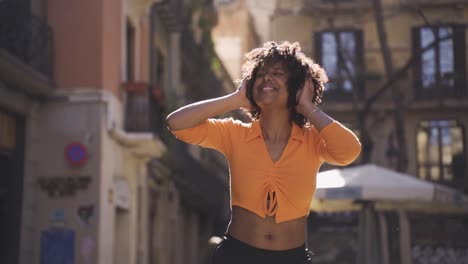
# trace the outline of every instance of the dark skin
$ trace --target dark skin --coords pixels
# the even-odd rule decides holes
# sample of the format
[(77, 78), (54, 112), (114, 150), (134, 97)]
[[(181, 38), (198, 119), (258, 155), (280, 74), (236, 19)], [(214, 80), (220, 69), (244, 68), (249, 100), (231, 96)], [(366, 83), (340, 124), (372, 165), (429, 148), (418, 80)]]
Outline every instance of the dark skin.
[[(253, 88), (253, 96), (256, 103), (262, 110), (259, 120), (266, 148), (269, 154), (270, 159), (274, 162), (279, 160), (288, 142), (292, 127), (287, 106), (288, 91), (287, 87), (288, 73), (281, 63), (275, 63), (266, 66), (258, 71)], [(231, 221), (228, 227), (227, 232), (234, 237), (254, 247), (272, 250), (283, 250), (298, 247), (305, 243), (306, 216), (279, 223), (275, 223), (275, 215), (263, 218), (252, 212), (240, 207), (233, 206)], [(252, 107), (246, 96), (246, 89), (244, 81), (234, 93), (221, 97), (195, 103), (181, 108), (170, 114), (167, 118), (168, 129), (175, 131), (196, 126), (208, 118), (241, 108), (247, 109)], [(298, 104), (296, 110), (307, 118), (316, 129), (320, 130), (334, 120), (321, 111), (312, 101), (314, 90), (312, 80), (308, 79), (297, 95)]]
[[(253, 89), (253, 93), (255, 101), (262, 110), (262, 115), (260, 119), (265, 145), (267, 149), (271, 160), (275, 162), (279, 160), (288, 142), (291, 131), (292, 125), (289, 119), (289, 110), (285, 107), (287, 102), (288, 95), (287, 86), (288, 74), (280, 62), (259, 70)], [(305, 234), (306, 216), (280, 223), (275, 223), (275, 216), (267, 216), (263, 218), (241, 207), (233, 206), (231, 223), (228, 228), (228, 233), (238, 239), (255, 247), (273, 250), (283, 250), (301, 246), (305, 240)]]
[(255, 247), (273, 250), (283, 250), (298, 247), (305, 243), (305, 233), (306, 217), (302, 217), (280, 223), (275, 223), (275, 216), (267, 216), (264, 218), (259, 217), (258, 215), (240, 207), (234, 206), (232, 208), (232, 216), (230, 224), (228, 228), (228, 233), (234, 237), (242, 241)]

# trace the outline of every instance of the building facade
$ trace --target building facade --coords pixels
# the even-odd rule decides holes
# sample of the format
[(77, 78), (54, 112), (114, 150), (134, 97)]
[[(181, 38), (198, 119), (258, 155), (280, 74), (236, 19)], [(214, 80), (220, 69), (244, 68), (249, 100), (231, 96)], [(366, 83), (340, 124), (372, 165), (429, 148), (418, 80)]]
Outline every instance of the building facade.
[[(208, 1), (135, 1), (131, 0), (67, 1), (6, 0), (0, 3), (0, 207), (0, 263), (182, 263), (187, 259), (192, 259), (191, 263), (204, 263), (209, 253), (208, 238), (220, 230), (226, 220), (226, 205), (228, 194), (225, 164), (212, 162), (212, 153), (190, 149), (174, 140), (165, 128), (164, 119), (168, 111), (188, 101), (189, 92), (211, 94), (233, 89), (232, 82), (216, 56), (193, 39), (197, 32), (205, 37), (216, 19)], [(191, 79), (184, 80), (183, 71), (205, 74), (204, 82), (197, 84)], [(212, 15), (204, 28), (195, 23), (195, 12)], [(198, 62), (208, 65), (203, 72), (197, 71)]]
[[(324, 67), (329, 78), (321, 107), (324, 111), (356, 132), (363, 144), (363, 151), (354, 164), (371, 163), (410, 174), (420, 179), (448, 186), (461, 192), (468, 193), (467, 148), (468, 105), (467, 86), (467, 30), (468, 6), (466, 1), (335, 0), (253, 1), (247, 2), (244, 9), (249, 11), (261, 43), (272, 40), (277, 41), (299, 42), (304, 52)], [(461, 249), (468, 249), (468, 243), (461, 234), (466, 234), (466, 215), (429, 214), (402, 211), (398, 212), (381, 212), (377, 219), (379, 228), (388, 228), (389, 232), (384, 246), (391, 249), (391, 255), (380, 255), (382, 263), (409, 263), (415, 260), (421, 246), (439, 246), (444, 250), (451, 247)], [(311, 224), (311, 228), (329, 222), (334, 227), (323, 226), (324, 233), (311, 237), (311, 245), (322, 249), (316, 256), (317, 263), (349, 263), (349, 257), (357, 254), (359, 242), (357, 235), (359, 216), (353, 213), (347, 212), (326, 218), (322, 215), (317, 216), (321, 224)], [(220, 12), (240, 6), (242, 1), (220, 1)], [(334, 228), (339, 231), (326, 242), (322, 236)], [(434, 232), (434, 226), (440, 226), (441, 232)], [(321, 170), (334, 168), (325, 164)], [(365, 262), (361, 259), (356, 258), (358, 264)], [(457, 226), (454, 233), (450, 225)], [(339, 246), (342, 253), (336, 253)]]
[[(463, 113), (468, 112), (466, 53), (466, 29), (468, 6), (462, 1), (394, 1), (390, 0), (374, 1), (278, 1), (276, 10), (271, 19), (271, 39), (299, 41), (306, 52), (324, 67), (330, 79), (325, 91), (323, 110), (356, 131), (363, 144), (363, 153), (356, 163), (374, 163), (388, 168), (405, 172), (421, 179), (445, 185), (466, 193), (468, 189), (468, 183), (466, 145), (468, 120)], [(376, 219), (380, 237), (375, 249), (367, 248), (364, 252), (378, 252), (374, 254), (356, 252), (356, 263), (367, 263), (370, 258), (385, 263), (415, 263), (436, 257), (435, 248), (439, 248), (443, 255), (447, 256), (454, 252), (463, 252), (468, 246), (463, 234), (467, 233), (466, 215), (396, 210), (398, 211), (378, 211)], [(363, 246), (362, 238), (356, 237), (358, 229), (347, 229), (349, 241), (354, 241)], [(311, 240), (311, 245), (322, 245), (324, 232)], [(333, 238), (347, 232), (336, 232), (331, 236), (330, 245), (334, 244)], [(345, 256), (354, 250), (348, 243), (347, 250), (340, 255)], [(440, 226), (441, 232), (434, 232), (434, 225)], [(329, 254), (331, 250), (325, 249), (320, 255)], [(457, 261), (468, 257), (462, 253)], [(451, 229), (454, 224), (457, 228)]]

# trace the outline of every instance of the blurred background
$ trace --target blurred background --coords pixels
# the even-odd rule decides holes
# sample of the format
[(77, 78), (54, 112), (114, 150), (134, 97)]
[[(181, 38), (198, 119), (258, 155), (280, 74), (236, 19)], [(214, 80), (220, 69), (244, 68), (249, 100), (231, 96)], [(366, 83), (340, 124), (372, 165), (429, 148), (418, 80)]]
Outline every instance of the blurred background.
[[(149, 264), (208, 263), (212, 247), (208, 242), (211, 236), (222, 236), (229, 219), (229, 189), (228, 168), (222, 154), (177, 142), (165, 127), (164, 120), (168, 113), (187, 103), (235, 92), (235, 81), (240, 79), (243, 54), (269, 40), (299, 42), (303, 52), (325, 67), (330, 79), (321, 106), (324, 111), (353, 130), (361, 139), (363, 150), (357, 161), (345, 168), (322, 165), (307, 228), (308, 246), (314, 253), (314, 263), (468, 263), (468, 206), (467, 137), (468, 115), (467, 78), (468, 2), (464, 0), (27, 0), (0, 0), (0, 264), (122, 263)], [(247, 121), (241, 112), (226, 114)]]

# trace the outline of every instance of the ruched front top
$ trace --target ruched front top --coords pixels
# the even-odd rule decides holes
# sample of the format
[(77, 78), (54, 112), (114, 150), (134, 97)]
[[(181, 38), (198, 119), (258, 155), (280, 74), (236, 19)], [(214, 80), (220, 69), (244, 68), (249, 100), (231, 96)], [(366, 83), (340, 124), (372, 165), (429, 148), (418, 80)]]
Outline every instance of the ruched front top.
[(272, 162), (262, 135), (259, 121), (245, 123), (229, 118), (227, 119), (209, 119), (195, 127), (171, 132), (179, 139), (188, 143), (218, 150), (229, 160), (230, 176), (231, 206), (239, 206), (253, 212), (261, 217), (274, 216), (276, 223), (282, 222), (308, 215), (311, 202), (316, 190), (316, 176), (319, 168), (323, 162), (339, 165), (346, 165), (352, 162), (360, 153), (361, 147), (359, 140), (351, 131), (336, 121), (328, 125), (319, 132), (314, 128), (301, 128), (293, 123), (290, 138), (279, 160)]

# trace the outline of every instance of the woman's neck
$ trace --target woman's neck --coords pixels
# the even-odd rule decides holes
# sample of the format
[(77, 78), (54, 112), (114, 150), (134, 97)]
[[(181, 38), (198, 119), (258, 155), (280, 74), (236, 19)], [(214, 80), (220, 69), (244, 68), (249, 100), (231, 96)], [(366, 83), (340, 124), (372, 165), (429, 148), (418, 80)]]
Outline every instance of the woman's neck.
[(263, 136), (266, 140), (276, 141), (281, 140), (288, 140), (291, 132), (292, 127), (289, 116), (289, 111), (262, 111), (260, 120), (261, 128)]

